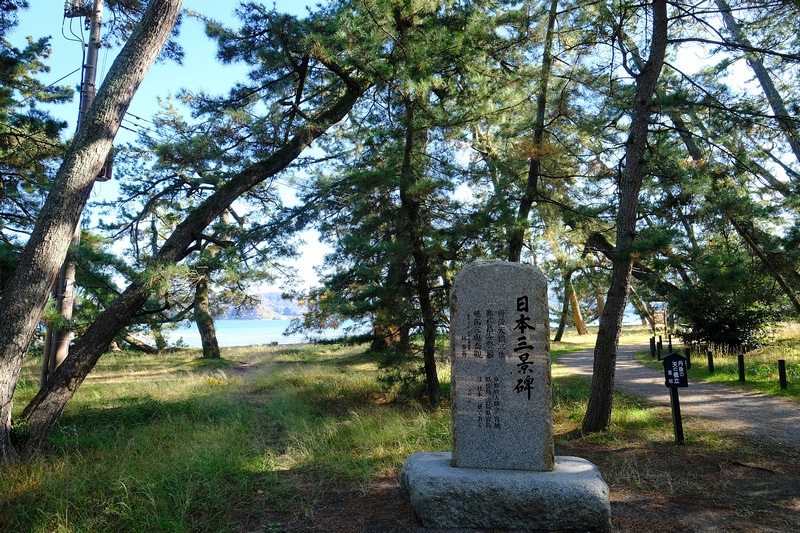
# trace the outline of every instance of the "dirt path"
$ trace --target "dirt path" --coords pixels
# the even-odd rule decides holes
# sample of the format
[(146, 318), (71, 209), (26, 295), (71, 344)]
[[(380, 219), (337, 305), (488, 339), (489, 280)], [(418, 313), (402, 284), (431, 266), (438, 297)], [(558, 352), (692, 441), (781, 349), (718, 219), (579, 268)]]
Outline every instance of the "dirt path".
[[(724, 387), (698, 381), (689, 381), (689, 387), (680, 389), (679, 396), (682, 413), (701, 417), (718, 422), (721, 426), (734, 431), (746, 431), (758, 436), (766, 437), (780, 444), (800, 450), (800, 405), (787, 400), (749, 391)], [(637, 352), (650, 349), (647, 344), (619, 346), (615, 386), (620, 391), (663, 405), (669, 405), (669, 393), (664, 384), (664, 374), (646, 367), (632, 359)], [(560, 356), (559, 362), (580, 374), (592, 378), (593, 348)]]

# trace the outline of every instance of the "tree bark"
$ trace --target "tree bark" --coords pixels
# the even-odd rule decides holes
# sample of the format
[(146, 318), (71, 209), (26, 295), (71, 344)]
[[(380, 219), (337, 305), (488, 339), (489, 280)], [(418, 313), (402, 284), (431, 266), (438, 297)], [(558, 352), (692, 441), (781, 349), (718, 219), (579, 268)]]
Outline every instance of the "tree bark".
[[(61, 327), (55, 329), (50, 336), (52, 345), (49, 352), (48, 369), (48, 375), (52, 373), (56, 367), (60, 365), (68, 354), (72, 331), (70, 325), (73, 314), (76, 274), (76, 261), (74, 255), (80, 248), (81, 235), (80, 224), (75, 227), (71, 245), (73, 254), (67, 254), (67, 259), (61, 268), (55, 285), (57, 290), (56, 297), (56, 309), (63, 319)], [(101, 46), (101, 31), (103, 11), (103, 0), (93, 0), (91, 14), (90, 36), (86, 56), (86, 60), (83, 69), (78, 127), (88, 113), (96, 92), (97, 63)]]
[(0, 463), (18, 456), (10, 441), (11, 409), (13, 395), (21, 368), (56, 276), (63, 261), (96, 177), (105, 161), (120, 123), (135, 92), (166, 41), (180, 10), (182, 0), (151, 0), (142, 19), (115, 61), (85, 120), (79, 129), (57, 174), (50, 193), (39, 215), (35, 228), (21, 256), (19, 264), (7, 287), (4, 297), (0, 303)]
[(219, 359), (221, 355), (215, 329), (213, 317), (210, 311), (209, 300), (209, 277), (207, 273), (201, 269), (199, 277), (195, 284), (194, 309), (194, 319), (199, 331), (200, 335), (203, 353), (203, 358), (214, 359)]
[(130, 335), (126, 335), (122, 338), (126, 343), (136, 350), (149, 354), (157, 354), (160, 350), (142, 342)]
[[(304, 149), (331, 126), (344, 118), (358, 99), (368, 87), (336, 68), (345, 84), (337, 101), (307, 124), (299, 128), (292, 139), (269, 157), (248, 167), (232, 177), (186, 216), (165, 242), (152, 262), (151, 269), (174, 264), (184, 258), (189, 247), (200, 237), (207, 226), (227, 209), (240, 196), (256, 185), (269, 179), (292, 163)], [(64, 363), (59, 367), (43, 389), (34, 397), (23, 413), (28, 422), (30, 433), (24, 444), (23, 454), (31, 455), (41, 447), (67, 403), (107, 347), (122, 328), (126, 326), (135, 313), (147, 302), (151, 289), (147, 282), (141, 279), (133, 282), (96, 320), (76, 343)]]
[(562, 309), (558, 328), (553, 340), (555, 342), (560, 342), (563, 337), (570, 308), (569, 286), (569, 282), (572, 272), (570, 271), (565, 271), (562, 277), (564, 289), (564, 297), (562, 303)]
[(571, 279), (569, 282), (569, 297), (571, 305), (573, 317), (577, 332), (579, 336), (588, 334), (588, 330), (583, 320), (576, 292)]
[(551, 54), (554, 35), (554, 29), (557, 13), (558, 0), (551, 0), (542, 61), (539, 93), (537, 97), (537, 112), (534, 125), (533, 140), (533, 147), (534, 153), (531, 155), (525, 189), (520, 203), (515, 226), (510, 233), (509, 240), (509, 262), (520, 262), (530, 212), (537, 194), (538, 181), (541, 175), (541, 157), (544, 142), (545, 124), (545, 116), (547, 100), (547, 93), (551, 72), (552, 58)]
[(651, 100), (663, 65), (668, 38), (667, 0), (653, 0), (652, 7), (653, 16), (650, 57), (637, 76), (629, 133), (625, 148), (625, 166), (622, 172), (619, 188), (619, 207), (617, 215), (617, 245), (613, 263), (611, 284), (600, 322), (594, 356), (592, 386), (587, 410), (582, 426), (584, 431), (591, 432), (607, 428), (611, 419), (617, 349), (630, 287), (633, 261), (631, 254), (636, 232), (638, 197), (644, 176), (646, 147), (651, 111)]

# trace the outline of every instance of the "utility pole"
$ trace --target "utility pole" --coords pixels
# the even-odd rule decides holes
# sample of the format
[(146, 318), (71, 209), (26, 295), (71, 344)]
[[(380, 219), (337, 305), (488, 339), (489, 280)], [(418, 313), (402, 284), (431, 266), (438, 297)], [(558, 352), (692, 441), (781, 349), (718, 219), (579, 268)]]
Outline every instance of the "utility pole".
[[(61, 268), (54, 290), (56, 309), (63, 321), (62, 325), (56, 328), (48, 327), (45, 344), (41, 381), (42, 385), (68, 355), (71, 332), (69, 326), (73, 311), (75, 276), (75, 260), (68, 256)], [(82, 72), (82, 81), (80, 89), (80, 101), (79, 114), (76, 131), (80, 128), (96, 94), (97, 65), (101, 43), (101, 30), (103, 10), (103, 0), (93, 0), (90, 11), (85, 0), (66, 0), (64, 18), (87, 17), (90, 35)], [(75, 253), (80, 245), (80, 224), (78, 224), (72, 237), (71, 248)], [(105, 180), (110, 171), (104, 171), (98, 179)]]

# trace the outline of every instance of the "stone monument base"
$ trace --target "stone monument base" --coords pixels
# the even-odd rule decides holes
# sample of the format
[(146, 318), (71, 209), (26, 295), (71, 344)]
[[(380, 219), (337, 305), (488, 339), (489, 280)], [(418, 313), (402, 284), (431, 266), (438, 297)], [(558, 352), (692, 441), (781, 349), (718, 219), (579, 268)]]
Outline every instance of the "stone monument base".
[(447, 452), (415, 453), (405, 462), (400, 475), (401, 489), (425, 527), (441, 529), (491, 529), (553, 531), (589, 531), (606, 532), (611, 530), (610, 492), (596, 467), (584, 459), (566, 456), (555, 456), (555, 470), (547, 472), (461, 468), (451, 467), (451, 453)]

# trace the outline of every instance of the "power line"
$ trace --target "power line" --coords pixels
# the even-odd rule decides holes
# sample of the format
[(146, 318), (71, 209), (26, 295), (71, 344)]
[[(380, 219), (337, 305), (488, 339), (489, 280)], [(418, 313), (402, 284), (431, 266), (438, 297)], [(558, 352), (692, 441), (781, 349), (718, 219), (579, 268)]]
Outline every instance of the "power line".
[[(82, 69), (82, 67), (78, 67), (78, 68), (74, 70), (68, 74), (46, 86), (45, 88), (49, 88), (65, 79), (74, 74)], [(34, 96), (33, 94), (20, 101), (20, 104), (22, 104), (26, 101)]]
[(123, 129), (148, 138), (154, 141), (155, 141), (159, 140), (155, 138), (142, 132), (143, 131), (133, 129), (122, 124), (120, 124), (118, 128)]
[(130, 124), (135, 127), (139, 128), (140, 130), (149, 132), (157, 136), (158, 132), (152, 128), (140, 124), (132, 120), (125, 118), (123, 118), (123, 122), (126, 122)]
[(79, 71), (83, 68), (79, 67), (74, 70), (68, 74), (46, 86), (46, 88), (49, 88), (56, 84), (60, 82)]
[[(71, 42), (80, 42), (84, 46), (86, 46), (86, 43), (83, 37), (83, 31), (80, 36), (75, 33), (72, 28), (73, 17), (68, 17), (66, 13), (62, 21), (62, 36), (67, 40)], [(68, 18), (70, 19), (69, 28), (69, 33), (75, 38), (71, 38), (66, 35), (64, 26), (66, 21)]]
[(143, 122), (148, 122), (155, 125), (155, 123), (150, 120), (140, 117), (130, 112), (126, 112), (126, 115), (129, 115), (133, 117), (138, 120), (145, 121)]

